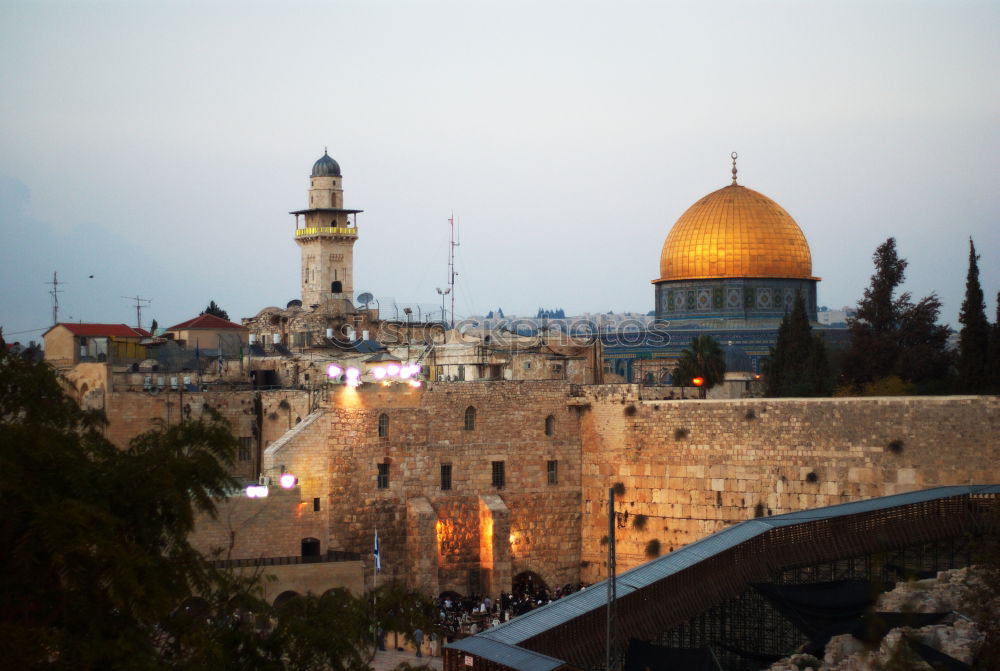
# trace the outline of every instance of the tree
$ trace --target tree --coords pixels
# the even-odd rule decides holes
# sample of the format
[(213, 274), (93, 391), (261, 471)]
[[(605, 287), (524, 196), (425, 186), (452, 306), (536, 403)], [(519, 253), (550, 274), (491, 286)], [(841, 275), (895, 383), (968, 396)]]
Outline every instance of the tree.
[(905, 381), (926, 387), (945, 378), (952, 362), (947, 349), (948, 327), (936, 324), (941, 305), (936, 295), (932, 294), (915, 304), (911, 302), (909, 293), (905, 292), (895, 297), (896, 288), (904, 281), (907, 262), (897, 256), (895, 238), (888, 238), (874, 253), (875, 272), (854, 317), (847, 320), (852, 340), (843, 360), (843, 380), (852, 390), (859, 391), (867, 384), (885, 377), (896, 376)]
[(988, 377), (990, 338), (991, 328), (986, 316), (984, 298), (979, 279), (978, 258), (971, 237), (969, 243), (970, 248), (965, 297), (961, 307), (959, 321), (963, 325), (959, 335), (958, 358), (957, 362), (958, 376), (958, 390), (975, 393), (986, 391), (990, 386)]
[(418, 628), (428, 633), (435, 625), (437, 610), (435, 604), (422, 594), (408, 589), (401, 582), (388, 582), (369, 592), (375, 626), (386, 632), (393, 632), (395, 640), (399, 633), (412, 642), (413, 632)]
[(200, 313), (201, 315), (208, 314), (224, 319), (228, 321), (230, 319), (228, 313), (217, 305), (213, 299), (206, 309)]
[(368, 671), (372, 641), (367, 610), (364, 599), (352, 596), (346, 589), (338, 588), (319, 596), (311, 594), (294, 598), (277, 609), (275, 629), (266, 643), (273, 656), (285, 658), (287, 668), (308, 671)]
[(990, 330), (990, 340), (987, 371), (990, 390), (994, 393), (1000, 392), (1000, 292), (997, 293), (997, 304), (996, 319)]
[(797, 294), (791, 314), (785, 315), (779, 328), (776, 343), (764, 365), (767, 396), (817, 396), (828, 395), (831, 390), (829, 371), (825, 344), (819, 336), (813, 334), (806, 315), (805, 302), (801, 294)]
[(0, 352), (0, 468), (5, 475), (0, 495), (4, 515), (0, 519), (0, 645), (11, 668), (32, 668), (46, 661), (58, 668), (152, 668), (162, 652), (164, 639), (178, 623), (172, 616), (183, 600), (195, 593), (209, 594), (229, 578), (213, 570), (187, 541), (197, 513), (214, 513), (216, 500), (224, 497), (235, 484), (228, 474), (235, 443), (227, 424), (218, 419), (158, 427), (136, 438), (126, 450), (120, 450), (103, 437), (104, 418), (99, 412), (82, 410), (68, 397), (48, 365), (11, 356), (2, 348)]
[(673, 373), (674, 386), (691, 386), (694, 378), (699, 377), (703, 378), (702, 397), (710, 389), (724, 381), (726, 368), (724, 354), (717, 341), (708, 335), (700, 335), (693, 339), (689, 348), (682, 350), (678, 364)]

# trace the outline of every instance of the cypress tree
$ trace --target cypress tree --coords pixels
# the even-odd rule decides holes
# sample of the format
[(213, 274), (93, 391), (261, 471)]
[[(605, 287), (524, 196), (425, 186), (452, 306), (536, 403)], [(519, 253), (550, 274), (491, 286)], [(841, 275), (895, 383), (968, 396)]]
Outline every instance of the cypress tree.
[(986, 316), (984, 298), (979, 279), (978, 258), (971, 237), (969, 243), (970, 248), (965, 297), (961, 307), (959, 319), (962, 326), (959, 336), (958, 359), (958, 388), (962, 391), (976, 393), (984, 391), (989, 387), (988, 375), (991, 328)]
[(779, 328), (776, 344), (765, 364), (766, 386), (766, 396), (815, 396), (829, 393), (829, 371), (824, 341), (819, 336), (814, 336), (806, 314), (804, 298), (798, 293), (791, 314), (786, 313)]

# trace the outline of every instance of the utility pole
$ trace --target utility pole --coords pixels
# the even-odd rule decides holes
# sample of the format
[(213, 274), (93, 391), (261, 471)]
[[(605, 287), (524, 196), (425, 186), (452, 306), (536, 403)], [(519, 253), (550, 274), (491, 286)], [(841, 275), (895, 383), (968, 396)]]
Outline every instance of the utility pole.
[(53, 280), (45, 284), (49, 284), (53, 287), (49, 292), (53, 300), (53, 315), (52, 319), (54, 325), (58, 323), (58, 311), (59, 305), (58, 294), (63, 292), (58, 289), (59, 284), (56, 270), (53, 273)]
[(442, 316), (441, 318), (443, 323), (447, 328), (448, 321), (447, 317), (447, 313), (445, 305), (445, 296), (451, 293), (452, 289), (451, 286), (445, 289), (437, 288), (436, 286), (436, 290), (439, 295), (441, 295), (442, 305)]
[(449, 219), (450, 229), (449, 260), (448, 267), (448, 282), (449, 288), (448, 290), (451, 294), (451, 315), (450, 326), (453, 330), (455, 325), (454, 316), (454, 311), (455, 293), (454, 291), (455, 277), (458, 273), (454, 270), (454, 264), (455, 248), (461, 244), (456, 237), (456, 224), (453, 212)]
[(136, 305), (137, 321), (137, 328), (141, 329), (141, 311), (142, 307), (148, 307), (151, 303), (151, 299), (140, 298), (138, 295), (134, 297), (129, 297), (123, 296), (121, 297), (131, 301), (135, 301)]
[(606, 630), (606, 671), (615, 671), (618, 667), (618, 652), (617, 648), (618, 630), (616, 595), (615, 534), (615, 528), (616, 524), (614, 504), (615, 488), (609, 488), (608, 511), (608, 559), (607, 600), (606, 611), (607, 615)]

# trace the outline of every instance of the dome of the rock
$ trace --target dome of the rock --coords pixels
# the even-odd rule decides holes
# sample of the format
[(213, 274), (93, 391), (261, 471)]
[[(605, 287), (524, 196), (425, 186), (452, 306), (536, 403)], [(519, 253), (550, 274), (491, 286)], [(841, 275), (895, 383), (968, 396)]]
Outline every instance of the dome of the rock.
[(660, 262), (660, 278), (654, 282), (722, 278), (772, 278), (813, 279), (811, 254), (806, 238), (793, 218), (775, 201), (749, 188), (734, 184), (706, 195), (690, 207), (674, 224), (663, 245)]

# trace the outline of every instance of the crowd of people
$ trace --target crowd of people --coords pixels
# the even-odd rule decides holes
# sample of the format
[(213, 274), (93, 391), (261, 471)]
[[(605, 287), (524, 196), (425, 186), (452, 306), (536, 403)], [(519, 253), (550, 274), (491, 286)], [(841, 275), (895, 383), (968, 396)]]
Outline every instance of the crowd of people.
[(543, 584), (537, 584), (529, 577), (514, 584), (513, 592), (503, 593), (495, 600), (487, 596), (474, 595), (464, 598), (453, 592), (445, 592), (438, 600), (438, 626), (448, 642), (488, 629), (579, 590), (585, 586), (578, 584), (566, 584), (551, 591)]

